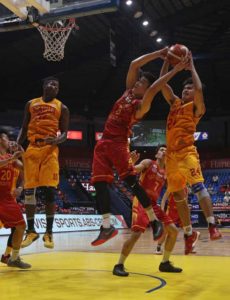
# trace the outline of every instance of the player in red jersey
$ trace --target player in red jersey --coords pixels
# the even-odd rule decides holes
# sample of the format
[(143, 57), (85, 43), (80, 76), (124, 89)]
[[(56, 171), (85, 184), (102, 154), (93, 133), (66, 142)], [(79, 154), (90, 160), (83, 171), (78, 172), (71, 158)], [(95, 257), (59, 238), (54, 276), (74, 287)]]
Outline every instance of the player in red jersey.
[(17, 151), (12, 154), (8, 154), (9, 144), (9, 138), (5, 132), (0, 132), (0, 219), (3, 224), (5, 228), (11, 228), (15, 227), (12, 239), (12, 245), (13, 249), (11, 258), (8, 260), (7, 265), (11, 267), (16, 267), (24, 269), (27, 269), (31, 267), (31, 265), (24, 262), (20, 259), (19, 253), (21, 244), (26, 226), (23, 216), (19, 207), (16, 202), (15, 197), (13, 194), (15, 168), (19, 166), (18, 157), (22, 156), (22, 151)]
[[(157, 204), (157, 200), (164, 185), (166, 180), (165, 165), (165, 160), (166, 146), (163, 145), (158, 147), (156, 154), (156, 161), (148, 159), (143, 160), (135, 166), (136, 173), (141, 173), (140, 178), (140, 185), (144, 188), (152, 202), (153, 209), (158, 219), (163, 222), (164, 228), (167, 233), (163, 258), (163, 259), (158, 269), (162, 272), (172, 272), (177, 273), (182, 271), (182, 269), (173, 266), (169, 260), (170, 256), (175, 244), (178, 232), (176, 227), (170, 218)], [(143, 208), (135, 196), (134, 199), (132, 209), (132, 232), (130, 238), (124, 243), (118, 263), (114, 267), (113, 274), (119, 276), (127, 276), (130, 274), (124, 270), (124, 263), (137, 241), (145, 230), (149, 223), (148, 218)]]
[(94, 246), (100, 245), (109, 239), (115, 236), (118, 232), (110, 223), (110, 198), (108, 184), (112, 184), (114, 177), (113, 167), (115, 167), (121, 179), (125, 181), (131, 188), (134, 194), (142, 204), (148, 216), (153, 232), (154, 240), (157, 240), (161, 235), (163, 231), (163, 226), (158, 220), (152, 209), (151, 202), (145, 191), (136, 179), (136, 174), (130, 156), (128, 141), (131, 131), (132, 125), (142, 119), (149, 110), (154, 97), (169, 80), (177, 73), (187, 66), (182, 62), (176, 66), (163, 77), (154, 81), (154, 77), (149, 73), (142, 73), (140, 77), (140, 68), (147, 63), (158, 58), (165, 58), (169, 49), (165, 48), (164, 49), (142, 56), (134, 60), (130, 65), (126, 80), (126, 91), (122, 96), (114, 105), (105, 124), (103, 135), (100, 141), (98, 141), (94, 151), (93, 165), (92, 168), (93, 173), (92, 180), (96, 190), (98, 202), (100, 205), (101, 213), (103, 217), (103, 221), (98, 238), (91, 243)]
[[(162, 198), (161, 203), (161, 209), (165, 212), (166, 202), (168, 199), (168, 203), (166, 213), (172, 220), (175, 225), (180, 228), (183, 228), (183, 226), (177, 210), (177, 208), (173, 194), (168, 192), (168, 190), (166, 190), (166, 191)], [(157, 244), (157, 248), (155, 252), (155, 254), (162, 254), (162, 251), (161, 246), (164, 242), (166, 238), (167, 234), (165, 231), (162, 236), (158, 241)], [(195, 248), (195, 246), (197, 242), (200, 235), (200, 232), (197, 231), (198, 238), (193, 242), (191, 253), (196, 253)], [(186, 186), (185, 191), (186, 196), (188, 194), (188, 190)], [(190, 253), (186, 253), (184, 254), (188, 254)]]

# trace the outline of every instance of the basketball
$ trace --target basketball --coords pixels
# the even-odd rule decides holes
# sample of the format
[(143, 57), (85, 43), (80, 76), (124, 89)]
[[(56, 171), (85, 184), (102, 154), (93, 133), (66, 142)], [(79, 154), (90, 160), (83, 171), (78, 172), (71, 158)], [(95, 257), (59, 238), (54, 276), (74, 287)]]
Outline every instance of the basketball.
[(182, 57), (187, 57), (188, 53), (189, 53), (189, 49), (184, 45), (179, 44), (175, 44), (170, 47), (168, 51), (167, 58), (169, 62), (172, 66), (174, 66), (180, 62)]

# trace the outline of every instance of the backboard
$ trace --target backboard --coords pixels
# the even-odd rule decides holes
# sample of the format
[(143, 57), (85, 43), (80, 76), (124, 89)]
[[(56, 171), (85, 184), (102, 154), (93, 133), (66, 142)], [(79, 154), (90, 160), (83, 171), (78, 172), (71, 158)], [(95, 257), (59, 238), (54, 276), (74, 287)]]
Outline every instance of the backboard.
[[(96, 14), (115, 11), (119, 5), (119, 0), (51, 0), (46, 2), (50, 4), (49, 12), (44, 12), (39, 15), (39, 22), (43, 23), (50, 22), (57, 20), (64, 19), (73, 18)], [(19, 17), (9, 9), (2, 4), (11, 1), (13, 4), (15, 0), (0, 0), (0, 32), (10, 31), (23, 29), (32, 28), (32, 26), (28, 21), (24, 19)], [(32, 0), (39, 2), (47, 0)], [(23, 0), (21, 1), (27, 1)]]

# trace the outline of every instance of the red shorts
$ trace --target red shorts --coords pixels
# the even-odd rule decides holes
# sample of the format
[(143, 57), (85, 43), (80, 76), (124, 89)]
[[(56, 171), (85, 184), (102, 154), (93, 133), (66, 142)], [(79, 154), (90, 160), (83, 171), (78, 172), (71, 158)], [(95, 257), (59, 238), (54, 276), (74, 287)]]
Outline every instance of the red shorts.
[[(149, 223), (149, 220), (147, 215), (144, 209), (139, 202), (136, 197), (133, 198), (132, 215), (132, 225), (131, 227), (132, 231), (140, 231), (143, 233), (147, 227)], [(172, 219), (161, 209), (159, 205), (155, 204), (153, 207), (154, 212), (159, 220), (166, 226), (167, 226), (173, 223)]]
[(167, 214), (172, 220), (175, 225), (179, 227), (183, 227), (179, 216), (178, 213), (177, 209), (169, 206), (167, 210)]
[(7, 198), (1, 199), (0, 200), (0, 219), (2, 223), (3, 223), (5, 228), (10, 228), (14, 227), (18, 225), (25, 225), (25, 221), (24, 219), (19, 205), (18, 205), (13, 197), (8, 196)]
[(114, 172), (113, 167), (115, 167), (118, 173), (120, 178), (123, 179), (129, 175), (137, 175), (133, 167), (132, 161), (130, 157), (130, 152), (129, 148), (128, 143), (124, 142), (119, 142), (111, 140), (103, 139), (98, 141), (95, 147), (94, 152), (92, 171), (92, 177), (91, 181), (94, 183), (100, 181), (105, 181), (109, 183), (113, 182), (114, 176)]

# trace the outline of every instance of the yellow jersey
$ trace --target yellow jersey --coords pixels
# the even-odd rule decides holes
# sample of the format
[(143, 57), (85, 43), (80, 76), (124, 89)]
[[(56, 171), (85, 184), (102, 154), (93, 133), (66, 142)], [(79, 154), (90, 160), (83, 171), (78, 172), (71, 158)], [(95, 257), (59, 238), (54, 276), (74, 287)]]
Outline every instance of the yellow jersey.
[(59, 121), (61, 114), (61, 109), (62, 103), (56, 98), (49, 102), (44, 102), (42, 97), (33, 99), (30, 103), (29, 109), (30, 113), (30, 121), (28, 127), (27, 137), (30, 142), (34, 142), (37, 139), (43, 139), (47, 137), (56, 137), (59, 127)]
[(194, 144), (194, 134), (196, 130), (196, 126), (198, 123), (201, 117), (194, 117), (194, 103), (190, 102), (183, 104), (181, 99), (177, 98), (174, 102), (170, 109), (170, 111), (167, 119), (166, 136), (167, 147), (167, 151), (177, 151)]

